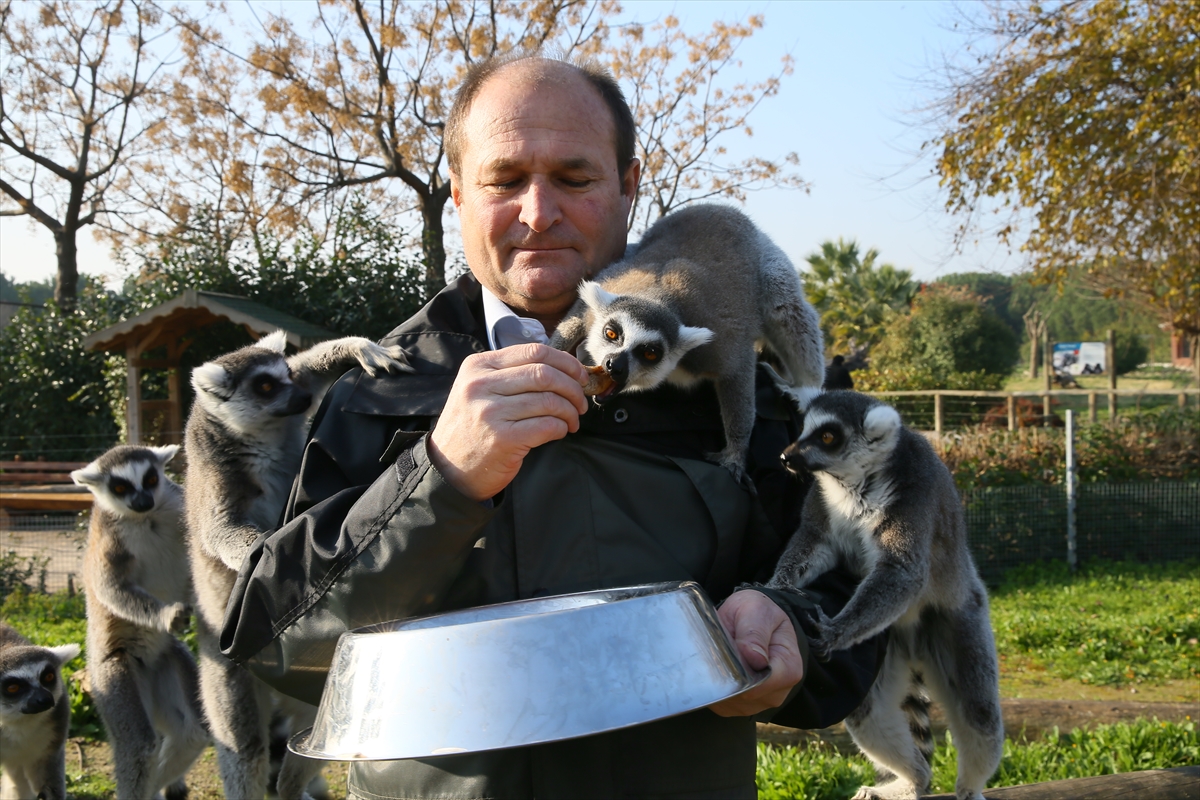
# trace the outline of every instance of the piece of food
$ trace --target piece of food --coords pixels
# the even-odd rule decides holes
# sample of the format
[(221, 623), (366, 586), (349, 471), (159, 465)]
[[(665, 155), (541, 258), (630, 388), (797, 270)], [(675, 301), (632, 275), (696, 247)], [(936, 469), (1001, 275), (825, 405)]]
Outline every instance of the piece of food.
[(602, 366), (584, 366), (588, 374), (588, 382), (584, 387), (584, 393), (590, 396), (607, 397), (615, 387), (615, 382)]

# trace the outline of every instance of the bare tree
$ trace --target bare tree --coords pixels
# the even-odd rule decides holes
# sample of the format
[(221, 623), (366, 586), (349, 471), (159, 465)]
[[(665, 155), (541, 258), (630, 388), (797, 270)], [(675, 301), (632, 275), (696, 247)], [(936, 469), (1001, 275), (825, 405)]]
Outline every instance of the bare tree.
[(638, 130), (639, 155), (643, 160), (642, 184), (630, 222), (631, 229), (645, 229), (657, 218), (686, 203), (720, 196), (743, 202), (748, 191), (771, 187), (807, 188), (807, 184), (790, 168), (800, 163), (795, 153), (787, 153), (781, 161), (755, 156), (731, 164), (724, 142), (731, 131), (753, 135), (748, 119), (761, 103), (777, 94), (783, 78), (793, 72), (792, 58), (785, 54), (778, 72), (758, 81), (732, 83), (720, 80), (742, 66), (736, 52), (765, 22), (760, 14), (741, 22), (716, 21), (708, 32), (699, 36), (686, 34), (677, 18), (669, 16), (648, 26), (632, 25), (619, 30), (620, 42), (604, 51), (603, 57), (630, 93), (630, 101)]
[(112, 0), (96, 3), (59, 2), (17, 3), (7, 0), (0, 4), (0, 41), (6, 54), (0, 72), (0, 193), (0, 216), (27, 215), (48, 229), (55, 238), (57, 258), (56, 302), (65, 307), (73, 305), (78, 277), (76, 236), (82, 228), (99, 222), (107, 212), (107, 194), (147, 133), (159, 120), (141, 113), (167, 63), (153, 51), (157, 40), (164, 35), (159, 8), (144, 0)]
[[(426, 265), (426, 292), (431, 294), (445, 284), (444, 209), (451, 195), (442, 142), (443, 123), (452, 101), (452, 89), (470, 64), (501, 51), (552, 47), (566, 53), (594, 53), (605, 37), (607, 17), (618, 7), (610, 0), (510, 0), (410, 3), (399, 0), (334, 0), (317, 4), (310, 27), (285, 16), (257, 16), (248, 32), (251, 45), (241, 53), (221, 30), (229, 25), (228, 18), (182, 18), (190, 79), (181, 84), (175, 98), (190, 102), (200, 129), (211, 132), (204, 142), (193, 134), (188, 144), (218, 179), (225, 203), (252, 189), (269, 200), (252, 203), (264, 218), (276, 218), (307, 213), (343, 189), (356, 189), (379, 203), (416, 211), (421, 219), (421, 243)], [(254, 161), (220, 150), (241, 134), (249, 134), (256, 144), (240, 141), (235, 150), (253, 149)]]

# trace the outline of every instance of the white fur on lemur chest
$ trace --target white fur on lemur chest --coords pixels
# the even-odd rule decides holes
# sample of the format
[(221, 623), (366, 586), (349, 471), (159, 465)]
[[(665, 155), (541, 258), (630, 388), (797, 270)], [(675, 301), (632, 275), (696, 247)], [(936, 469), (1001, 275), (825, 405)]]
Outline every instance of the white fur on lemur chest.
[(865, 491), (862, 485), (847, 486), (842, 480), (827, 473), (818, 473), (816, 477), (829, 522), (829, 541), (860, 579), (873, 569), (878, 560), (880, 552), (875, 532), (882, 522), (887, 504), (891, 501), (893, 493), (891, 481), (865, 482)]

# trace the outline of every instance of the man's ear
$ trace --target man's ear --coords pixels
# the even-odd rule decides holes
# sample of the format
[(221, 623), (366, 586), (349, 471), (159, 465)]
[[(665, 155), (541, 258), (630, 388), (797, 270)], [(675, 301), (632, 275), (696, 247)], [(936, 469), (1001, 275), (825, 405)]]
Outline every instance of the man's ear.
[(621, 179), (621, 192), (622, 196), (628, 199), (628, 204), (627, 213), (632, 210), (632, 205), (640, 184), (641, 164), (638, 158), (634, 157), (631, 160), (624, 174)]
[(453, 170), (450, 171), (451, 194), (452, 200), (456, 209), (460, 208), (462, 203), (462, 197), (460, 185), (460, 181)]

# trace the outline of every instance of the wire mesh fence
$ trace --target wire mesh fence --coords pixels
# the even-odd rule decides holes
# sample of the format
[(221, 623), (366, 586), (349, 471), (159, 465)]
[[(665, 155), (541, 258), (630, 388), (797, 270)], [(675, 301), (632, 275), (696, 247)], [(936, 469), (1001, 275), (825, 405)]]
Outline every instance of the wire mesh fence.
[[(1076, 542), (1080, 561), (1092, 558), (1161, 562), (1200, 558), (1200, 482), (1164, 481), (1160, 482), (1113, 482), (1081, 484), (1077, 488)], [(1040, 560), (1067, 560), (1067, 506), (1064, 485), (1029, 485), (1025, 486), (980, 488), (964, 493), (969, 541), (977, 565), (986, 582), (996, 583), (1008, 568)]]
[[(1200, 558), (1200, 482), (1165, 481), (1157, 482), (1116, 482), (1081, 484), (1077, 491), (1077, 550), (1080, 561), (1096, 558), (1154, 563)], [(989, 584), (996, 584), (1009, 568), (1038, 561), (1067, 560), (1067, 505), (1063, 485), (1030, 485), (974, 489), (963, 494), (970, 547), (981, 574)], [(0, 555), (12, 553), (23, 563), (35, 558), (37, 565), (30, 583), (49, 592), (80, 586), (88, 512), (77, 514), (20, 514), (0, 518)]]
[(0, 516), (0, 556), (11, 554), (18, 566), (34, 565), (33, 574), (28, 583), (38, 590), (52, 592), (77, 588), (81, 585), (83, 556), (85, 548), (87, 512), (76, 513), (12, 514)]

